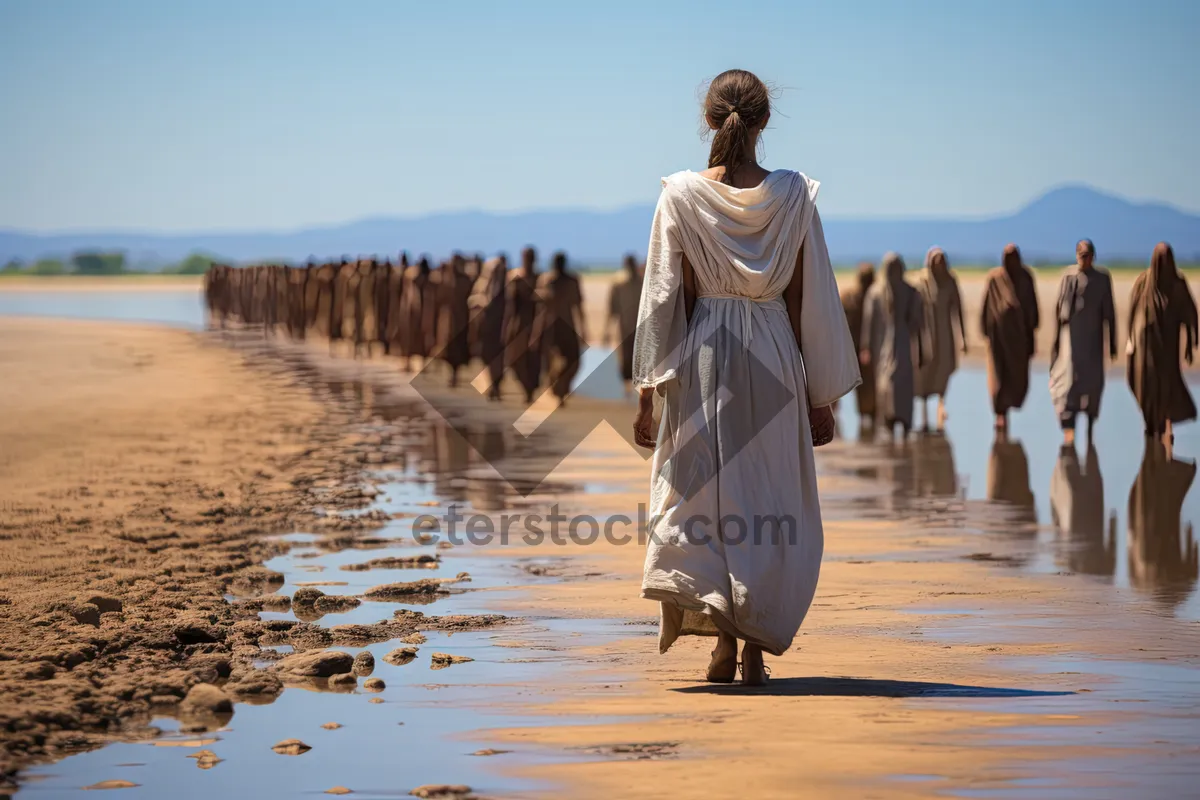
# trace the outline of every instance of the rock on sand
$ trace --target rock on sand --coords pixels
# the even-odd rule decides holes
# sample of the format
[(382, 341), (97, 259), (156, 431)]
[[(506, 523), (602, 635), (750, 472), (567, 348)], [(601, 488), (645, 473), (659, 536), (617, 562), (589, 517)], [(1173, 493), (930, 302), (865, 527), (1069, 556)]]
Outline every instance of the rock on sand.
[(471, 787), (464, 785), (424, 785), (411, 790), (410, 795), (420, 798), (425, 798), (429, 800), (463, 800), (471, 796)]
[(398, 666), (406, 664), (412, 661), (417, 656), (417, 648), (413, 647), (400, 647), (392, 650), (382, 658), (387, 663)]
[(298, 677), (330, 677), (337, 674), (352, 672), (354, 659), (350, 654), (339, 651), (316, 651), (292, 654), (282, 659), (274, 665), (274, 669), (281, 673)]
[(456, 664), (471, 662), (475, 659), (469, 657), (453, 655), (442, 653), (434, 653), (431, 657), (431, 669), (441, 669)]
[(369, 676), (373, 671), (375, 664), (375, 660), (373, 654), (369, 651), (362, 651), (355, 655), (352, 667), (352, 671), (359, 676)]
[(296, 756), (307, 752), (312, 749), (309, 745), (298, 739), (287, 739), (279, 742), (272, 747), (273, 751), (279, 754)]
[(182, 701), (180, 706), (182, 711), (218, 713), (231, 713), (233, 709), (232, 701), (226, 693), (219, 688), (210, 684), (201, 683), (192, 686)]

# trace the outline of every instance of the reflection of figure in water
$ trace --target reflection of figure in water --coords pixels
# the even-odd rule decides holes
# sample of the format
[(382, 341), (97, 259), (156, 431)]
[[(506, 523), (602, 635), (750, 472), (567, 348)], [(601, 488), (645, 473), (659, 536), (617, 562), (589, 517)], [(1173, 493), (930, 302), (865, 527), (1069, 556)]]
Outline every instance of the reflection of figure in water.
[(920, 400), (923, 428), (929, 429), (927, 401), (930, 396), (938, 396), (936, 429), (942, 430), (948, 417), (945, 406), (945, 397), (949, 380), (957, 367), (957, 350), (954, 329), (956, 323), (963, 352), (968, 350), (960, 291), (956, 276), (949, 270), (947, 258), (941, 248), (933, 247), (926, 255), (924, 272), (917, 287), (924, 300), (923, 324), (921, 334), (926, 354), (925, 362), (916, 372), (916, 395)]
[(1142, 410), (1146, 436), (1160, 438), (1169, 446), (1172, 441), (1172, 424), (1193, 419), (1198, 412), (1181, 373), (1180, 360), (1180, 330), (1187, 336), (1183, 358), (1191, 365), (1197, 337), (1197, 309), (1185, 279), (1177, 270), (1172, 250), (1166, 243), (1159, 243), (1154, 249), (1150, 267), (1137, 278), (1132, 289), (1128, 348), (1128, 376), (1129, 384)]
[(505, 508), (507, 481), (497, 473), (496, 466), (505, 455), (506, 445), (503, 431), (497, 426), (486, 426), (479, 429), (473, 429), (468, 432), (469, 441), (474, 451), (471, 455), (472, 465), (467, 477), (467, 499), (476, 511), (493, 511)]
[(508, 274), (506, 289), (505, 334), (506, 352), (505, 359), (524, 389), (527, 403), (533, 402), (535, 392), (540, 383), (542, 366), (541, 343), (534, 330), (538, 312), (539, 298), (536, 289), (536, 254), (533, 248), (527, 247), (522, 252), (522, 264)]
[(1051, 521), (1064, 545), (1068, 567), (1073, 571), (1087, 574), (1109, 576), (1114, 573), (1116, 558), (1116, 515), (1109, 516), (1106, 524), (1107, 510), (1104, 501), (1104, 490), (1098, 455), (1094, 446), (1089, 442), (1085, 462), (1082, 468), (1074, 444), (1063, 444), (1050, 483)]
[(505, 306), (504, 293), (508, 270), (506, 256), (502, 254), (497, 258), (490, 259), (483, 264), (479, 275), (475, 282), (471, 299), (473, 352), (483, 361), (488, 373), (490, 384), (487, 397), (492, 400), (499, 400), (501, 396), (501, 386), (504, 368), (504, 344), (503, 333)]
[(466, 499), (464, 475), (468, 465), (471, 451), (470, 445), (464, 436), (448, 424), (439, 423), (432, 426), (432, 449), (433, 463), (431, 471), (434, 478), (434, 491), (439, 497), (460, 501)]
[(1117, 353), (1116, 322), (1111, 280), (1107, 271), (1093, 266), (1095, 251), (1091, 241), (1084, 239), (1077, 244), (1077, 265), (1066, 272), (1061, 281), (1056, 312), (1056, 333), (1051, 355), (1050, 390), (1067, 443), (1073, 443), (1077, 416), (1081, 413), (1086, 415), (1088, 422), (1088, 438), (1091, 442), (1105, 382), (1104, 335), (1107, 325), (1110, 357), (1115, 360)]
[(918, 365), (923, 364), (924, 354), (919, 332), (922, 318), (921, 297), (904, 279), (905, 264), (897, 253), (891, 252), (885, 256), (882, 265), (884, 279), (868, 292), (864, 304), (860, 359), (863, 366), (874, 372), (877, 397), (877, 411), (892, 436), (897, 423), (906, 437), (912, 426), (914, 389), (913, 342), (915, 337)]
[(952, 497), (958, 495), (957, 478), (952, 444), (944, 433), (926, 433), (917, 437), (913, 444), (914, 482), (913, 491), (918, 497)]
[(578, 370), (582, 350), (581, 341), (587, 335), (579, 277), (567, 271), (567, 259), (564, 253), (558, 252), (553, 255), (551, 270), (537, 280), (537, 291), (541, 302), (538, 326), (551, 389), (561, 404), (565, 403)]
[(1008, 504), (1018, 511), (1016, 521), (1036, 526), (1035, 500), (1031, 489), (1027, 456), (1020, 440), (1010, 440), (1005, 434), (998, 434), (994, 440), (989, 460), (987, 475), (987, 500)]
[(1040, 322), (1034, 275), (1022, 263), (1019, 249), (1010, 243), (1004, 250), (1002, 266), (991, 270), (986, 279), (981, 317), (981, 332), (988, 342), (989, 387), (995, 415), (996, 431), (1007, 431), (1009, 409), (1022, 407), (1028, 391), (1030, 361), (1036, 350), (1035, 335)]
[(617, 329), (620, 370), (627, 391), (632, 380), (633, 360), (633, 347), (642, 288), (643, 279), (634, 255), (627, 255), (624, 260), (622, 277), (613, 284), (610, 290), (608, 318), (605, 329), (605, 339), (607, 343), (614, 323)]
[[(862, 338), (864, 309), (866, 296), (875, 280), (875, 269), (873, 264), (866, 262), (859, 265), (854, 283), (842, 291), (840, 297), (846, 317), (856, 353), (861, 353), (865, 347)], [(861, 427), (874, 424), (876, 411), (875, 381), (873, 369), (862, 369), (862, 382), (855, 391)]]
[(1162, 441), (1147, 441), (1141, 467), (1130, 494), (1128, 511), (1129, 527), (1129, 561), (1131, 581), (1134, 585), (1154, 589), (1162, 599), (1175, 603), (1184, 600), (1195, 585), (1200, 574), (1200, 558), (1191, 522), (1184, 528), (1181, 524), (1182, 505), (1196, 474), (1196, 465), (1173, 459)]

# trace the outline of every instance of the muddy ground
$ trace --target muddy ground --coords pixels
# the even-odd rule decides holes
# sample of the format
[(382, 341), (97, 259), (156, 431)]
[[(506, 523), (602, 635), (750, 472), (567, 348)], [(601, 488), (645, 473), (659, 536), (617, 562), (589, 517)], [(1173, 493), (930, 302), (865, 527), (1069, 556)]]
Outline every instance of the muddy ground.
[(259, 644), (289, 644), (298, 652), (384, 641), (423, 630), (476, 628), (500, 622), (499, 618), (436, 618), (405, 611), (380, 624), (325, 627), (289, 620), (259, 621), (259, 609), (286, 607), (292, 600), (271, 593), (283, 580), (259, 565), (287, 547), (266, 535), (313, 528), (344, 538), (366, 535), (385, 520), (359, 512), (376, 493), (365, 472), (368, 460), (390, 451), (397, 428), (362, 418), (358, 407), (306, 382), (287, 366), (185, 331), (98, 323), (0, 319), (0, 406), (0, 701), (0, 785), (11, 784), (18, 769), (122, 738), (157, 733), (146, 726), (151, 714), (179, 716), (187, 728), (207, 731), (226, 720), (231, 701), (269, 702), (287, 682), (321, 680), (349, 670), (334, 662), (258, 670)]

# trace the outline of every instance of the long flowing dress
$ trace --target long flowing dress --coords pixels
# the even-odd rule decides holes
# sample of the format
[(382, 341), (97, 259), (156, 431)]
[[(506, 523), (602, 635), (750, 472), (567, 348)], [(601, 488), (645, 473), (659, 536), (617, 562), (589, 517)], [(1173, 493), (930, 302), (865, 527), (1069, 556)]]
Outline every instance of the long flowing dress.
[[(859, 385), (860, 376), (815, 204), (818, 184), (797, 172), (777, 169), (755, 188), (737, 189), (686, 170), (665, 178), (653, 221), (634, 354), (634, 381), (639, 388), (654, 387), (662, 397), (662, 413), (652, 467), (649, 515), (651, 522), (641, 596), (661, 603), (660, 651), (666, 651), (681, 634), (713, 635), (719, 629), (779, 656), (789, 647), (811, 603), (819, 575), (823, 536), (808, 408), (829, 405)], [(782, 297), (799, 265), (803, 308), (795, 330)], [(695, 303), (689, 317), (684, 289), (686, 259), (695, 283)]]
[(1056, 310), (1056, 338), (1051, 352), (1050, 393), (1061, 422), (1068, 426), (1073, 425), (1077, 414), (1085, 412), (1090, 419), (1099, 417), (1101, 397), (1104, 389), (1106, 364), (1104, 356), (1105, 328), (1107, 324), (1111, 351), (1115, 352), (1116, 322), (1111, 278), (1107, 271), (1094, 267), (1087, 270), (1071, 267), (1062, 278)]
[(576, 320), (582, 306), (582, 297), (579, 279), (570, 273), (550, 271), (538, 279), (537, 290), (541, 302), (537, 325), (543, 350), (549, 384), (555, 396), (563, 400), (569, 395), (574, 378), (578, 372), (582, 348), (582, 332), (577, 329)]
[[(856, 355), (862, 348), (863, 312), (866, 295), (875, 279), (873, 264), (864, 264), (859, 269), (854, 284), (842, 291), (840, 297), (852, 338)], [(862, 372), (862, 381), (855, 391), (858, 412), (862, 420), (874, 420), (876, 413), (876, 389), (873, 369), (868, 369)]]
[(1089, 445), (1085, 462), (1081, 465), (1075, 445), (1063, 444), (1050, 483), (1050, 505), (1052, 522), (1061, 538), (1067, 568), (1080, 573), (1107, 576), (1113, 575), (1116, 563), (1116, 540), (1115, 517), (1110, 527), (1106, 522), (1107, 511), (1104, 500), (1104, 489), (1097, 450)]
[(1012, 269), (998, 267), (991, 270), (986, 277), (980, 330), (988, 343), (988, 380), (994, 413), (1000, 415), (1022, 406), (1028, 392), (1030, 364), (1035, 348), (1035, 335), (1040, 322), (1035, 282), (1032, 273), (1022, 265)]
[(954, 327), (956, 319), (961, 326), (962, 306), (960, 288), (956, 278), (950, 271), (940, 277), (927, 268), (917, 281), (916, 287), (922, 298), (924, 306), (921, 335), (925, 344), (926, 361), (916, 371), (915, 390), (916, 396), (923, 399), (933, 396), (944, 397), (947, 391), (949, 379), (957, 369), (958, 357)]
[(891, 282), (885, 278), (877, 283), (868, 293), (864, 303), (862, 343), (871, 352), (871, 367), (874, 371), (877, 413), (886, 424), (900, 423), (906, 428), (912, 428), (914, 401), (914, 382), (913, 343), (922, 323), (922, 301), (918, 292), (901, 279)]
[(1167, 422), (1175, 423), (1195, 419), (1198, 410), (1182, 376), (1180, 364), (1180, 332), (1186, 335), (1186, 354), (1190, 357), (1197, 340), (1197, 308), (1186, 282), (1175, 267), (1173, 256), (1160, 255), (1157, 249), (1151, 268), (1136, 278), (1131, 295), (1128, 354), (1128, 378), (1130, 387), (1142, 410), (1147, 434), (1163, 434)]
[(509, 272), (505, 295), (506, 300), (505, 321), (505, 360), (530, 399), (540, 384), (542, 368), (541, 343), (534, 330), (540, 302), (536, 289), (536, 279), (525, 275), (521, 268)]
[(619, 364), (622, 381), (632, 381), (634, 343), (637, 324), (637, 318), (643, 283), (641, 276), (627, 274), (611, 286), (609, 301), (609, 319), (617, 322), (619, 341), (618, 350)]

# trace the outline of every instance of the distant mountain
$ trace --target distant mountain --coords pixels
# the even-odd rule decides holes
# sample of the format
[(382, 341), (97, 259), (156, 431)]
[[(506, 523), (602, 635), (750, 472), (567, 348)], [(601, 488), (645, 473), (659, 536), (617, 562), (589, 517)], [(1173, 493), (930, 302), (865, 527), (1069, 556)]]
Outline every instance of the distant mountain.
[[(373, 254), (396, 256), (401, 249), (443, 257), (455, 249), (488, 254), (506, 250), (513, 258), (525, 244), (534, 244), (545, 254), (554, 249), (565, 249), (578, 264), (616, 264), (626, 251), (644, 252), (653, 208), (647, 205), (612, 211), (571, 209), (502, 214), (473, 211), (435, 214), (417, 218), (382, 218), (288, 232), (190, 233), (155, 234), (116, 232), (34, 234), (0, 229), (0, 264), (14, 258), (26, 261), (90, 248), (127, 251), (131, 263), (146, 266), (177, 261), (194, 251), (205, 251), (239, 262), (274, 259), (295, 261)], [(1017, 242), (1027, 260), (1071, 261), (1075, 242), (1083, 236), (1094, 239), (1102, 263), (1123, 260), (1145, 261), (1158, 240), (1171, 242), (1179, 260), (1200, 260), (1200, 217), (1162, 204), (1136, 203), (1083, 186), (1068, 186), (1051, 191), (1010, 216), (983, 219), (825, 219), (825, 230), (832, 258), (837, 263), (879, 259), (886, 250), (901, 251), (915, 266), (931, 244), (942, 245), (954, 263), (995, 263), (1006, 242)]]

